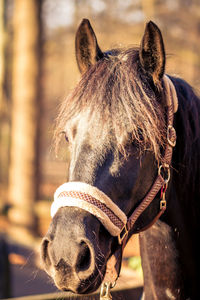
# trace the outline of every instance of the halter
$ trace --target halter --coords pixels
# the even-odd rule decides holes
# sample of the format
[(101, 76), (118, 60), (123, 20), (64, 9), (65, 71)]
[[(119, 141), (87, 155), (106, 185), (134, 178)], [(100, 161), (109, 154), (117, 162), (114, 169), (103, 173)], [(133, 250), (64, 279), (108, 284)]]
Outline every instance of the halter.
[(140, 216), (151, 203), (158, 193), (161, 192), (160, 201), (160, 210), (156, 216), (150, 224), (141, 230), (146, 229), (153, 225), (166, 209), (166, 202), (165, 195), (170, 177), (170, 168), (173, 150), (176, 144), (176, 132), (173, 126), (174, 114), (178, 108), (178, 101), (175, 88), (168, 76), (164, 75), (163, 79), (164, 87), (165, 99), (167, 106), (167, 143), (161, 165), (158, 168), (158, 174), (151, 188), (139, 205), (133, 212), (128, 219), (124, 213), (108, 196), (97, 188), (88, 184), (81, 182), (69, 182), (62, 185), (57, 189), (54, 195), (54, 201), (51, 207), (51, 217), (55, 215), (59, 208), (67, 206), (79, 207), (96, 216), (112, 236), (117, 236), (120, 247), (116, 251), (110, 258), (107, 263), (106, 272), (102, 286), (100, 299), (112, 299), (110, 293), (110, 289), (114, 284), (118, 276), (117, 266), (117, 261), (123, 250), (128, 240), (128, 233), (133, 230), (136, 222)]

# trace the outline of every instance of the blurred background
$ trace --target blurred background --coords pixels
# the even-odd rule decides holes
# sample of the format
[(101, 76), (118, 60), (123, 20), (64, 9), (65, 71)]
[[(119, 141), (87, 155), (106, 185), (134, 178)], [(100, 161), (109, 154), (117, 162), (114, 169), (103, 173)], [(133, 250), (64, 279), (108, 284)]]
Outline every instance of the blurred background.
[[(4, 297), (10, 295), (25, 295), (23, 291), (14, 293), (8, 278), (13, 277), (8, 265), (27, 265), (27, 258), (25, 252), (37, 248), (42, 236), (46, 233), (50, 220), (50, 206), (55, 188), (67, 180), (68, 161), (67, 146), (64, 143), (56, 157), (52, 143), (54, 121), (60, 104), (70, 90), (74, 87), (80, 76), (76, 64), (74, 48), (74, 41), (76, 29), (83, 18), (89, 18), (98, 38), (99, 45), (104, 51), (114, 47), (138, 45), (141, 39), (146, 21), (153, 20), (160, 28), (164, 38), (167, 57), (166, 73), (184, 78), (198, 91), (200, 84), (200, 0), (40, 0), (0, 0), (0, 235), (0, 257), (7, 257), (0, 265), (0, 283), (2, 275), (5, 282), (4, 287), (0, 287), (0, 299), (5, 287)], [(136, 240), (134, 252), (127, 252), (127, 256), (140, 256)]]

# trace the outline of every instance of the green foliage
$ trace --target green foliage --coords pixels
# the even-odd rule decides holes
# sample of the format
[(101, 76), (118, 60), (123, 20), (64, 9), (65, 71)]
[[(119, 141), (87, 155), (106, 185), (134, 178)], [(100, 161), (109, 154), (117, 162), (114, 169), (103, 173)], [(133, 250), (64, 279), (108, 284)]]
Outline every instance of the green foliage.
[(128, 266), (132, 269), (138, 273), (142, 276), (143, 273), (142, 268), (141, 261), (141, 257), (139, 256), (136, 256), (129, 258), (128, 262)]

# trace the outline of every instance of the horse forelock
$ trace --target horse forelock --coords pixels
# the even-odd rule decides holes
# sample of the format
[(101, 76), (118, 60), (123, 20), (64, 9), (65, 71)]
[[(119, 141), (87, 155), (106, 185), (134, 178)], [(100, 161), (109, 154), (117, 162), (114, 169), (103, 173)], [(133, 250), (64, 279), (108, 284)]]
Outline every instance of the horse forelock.
[(161, 159), (160, 149), (165, 144), (165, 119), (161, 103), (161, 99), (157, 99), (155, 93), (151, 87), (146, 75), (143, 72), (139, 62), (139, 53), (137, 49), (129, 48), (130, 49), (116, 50), (112, 51), (113, 56), (107, 56), (99, 61), (93, 66), (83, 75), (78, 84), (63, 103), (56, 122), (55, 139), (55, 143), (58, 144), (60, 139), (59, 133), (65, 130), (66, 126), (76, 117), (86, 110), (90, 112), (91, 117), (87, 128), (93, 128), (92, 123), (94, 119), (98, 120), (98, 124), (99, 132), (106, 131), (114, 135), (117, 145), (117, 149), (121, 152), (126, 153), (127, 146), (133, 142), (137, 145), (140, 152), (148, 150), (153, 152), (157, 160)]

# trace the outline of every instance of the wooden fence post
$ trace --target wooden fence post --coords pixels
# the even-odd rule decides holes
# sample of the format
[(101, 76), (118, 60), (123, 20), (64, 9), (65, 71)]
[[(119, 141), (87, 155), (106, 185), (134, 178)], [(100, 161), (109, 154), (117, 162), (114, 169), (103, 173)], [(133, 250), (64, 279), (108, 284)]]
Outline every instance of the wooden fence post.
[(13, 225), (10, 230), (15, 236), (17, 231), (24, 234), (17, 234), (17, 238), (28, 239), (34, 231), (36, 226), (34, 211), (34, 203), (37, 196), (38, 156), (38, 127), (40, 103), (39, 90), (40, 64), (40, 21), (41, 1), (29, 0), (14, 0), (14, 27), (13, 50), (12, 96), (11, 136), (11, 147), (9, 177), (9, 201), (11, 205), (9, 212), (9, 219)]

